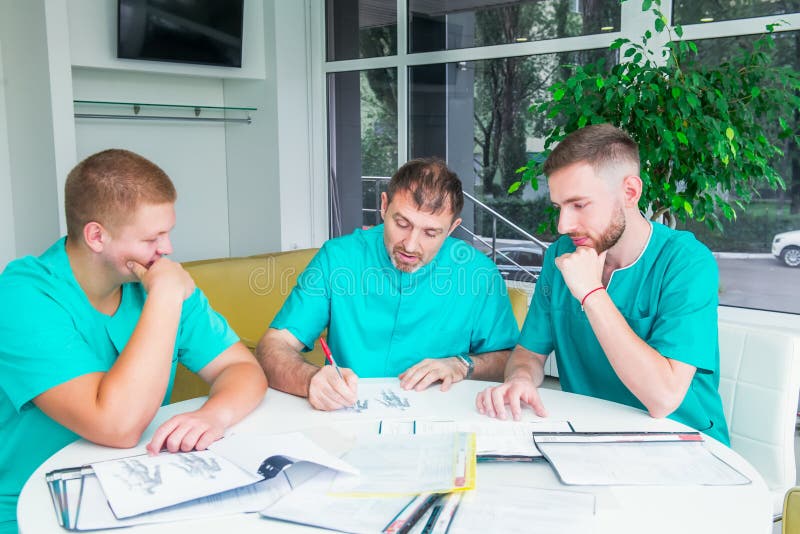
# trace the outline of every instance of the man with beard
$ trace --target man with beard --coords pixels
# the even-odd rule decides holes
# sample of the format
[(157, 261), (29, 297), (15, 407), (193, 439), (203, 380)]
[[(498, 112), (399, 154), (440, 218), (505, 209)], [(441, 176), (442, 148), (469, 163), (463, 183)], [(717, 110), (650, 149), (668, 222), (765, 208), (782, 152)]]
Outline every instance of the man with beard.
[[(421, 390), (438, 381), (443, 391), (464, 378), (500, 380), (507, 358), (519, 335), (504, 282), (493, 262), (468, 244), (449, 236), (461, 222), (459, 215), (464, 203), (460, 179), (440, 160), (424, 159), (407, 162), (394, 174), (381, 198), (381, 214), (385, 224), (327, 241), (305, 271), (257, 347), (257, 356), (273, 388), (308, 398), (314, 409), (331, 410), (353, 405), (357, 398), (357, 377), (399, 377), (401, 388)], [(311, 349), (324, 329), (341, 374), (329, 364), (320, 368), (305, 361), (299, 351)]]
[(11, 262), (0, 277), (0, 521), (0, 533), (16, 532), (15, 512), (17, 497), (25, 481), (44, 460), (79, 437), (104, 445), (123, 448), (135, 447), (161, 405), (168, 403), (177, 362), (181, 362), (211, 384), (210, 396), (199, 409), (172, 417), (157, 428), (147, 446), (148, 452), (202, 450), (223, 436), (225, 430), (255, 408), (263, 398), (267, 384), (260, 367), (223, 318), (216, 313), (181, 265), (165, 257), (173, 251), (169, 235), (175, 224), (175, 187), (163, 170), (145, 158), (126, 150), (112, 149), (89, 156), (71, 171), (64, 186), (67, 233), (39, 257), (28, 256)]
[(563, 235), (546, 252), (543, 267), (518, 344), (507, 364), (504, 384), (482, 391), (475, 400), (479, 411), (491, 417), (520, 419), (522, 402), (528, 405), (540, 416), (547, 414), (536, 389), (543, 381), (545, 358), (555, 349), (561, 386), (566, 391), (602, 398), (643, 409), (654, 417), (670, 417), (728, 444), (729, 440), (719, 392), (719, 356), (717, 330), (718, 270), (711, 252), (688, 232), (676, 231), (646, 219), (637, 208), (642, 191), (638, 146), (628, 135), (609, 124), (587, 126), (568, 135), (551, 153), (544, 165), (553, 204), (559, 211), (558, 230)]

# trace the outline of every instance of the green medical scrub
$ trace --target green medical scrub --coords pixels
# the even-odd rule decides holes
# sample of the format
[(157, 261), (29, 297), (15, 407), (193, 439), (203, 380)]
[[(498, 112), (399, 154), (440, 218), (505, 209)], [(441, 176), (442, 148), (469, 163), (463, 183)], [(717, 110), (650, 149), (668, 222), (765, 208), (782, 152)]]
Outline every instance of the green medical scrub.
[[(606, 288), (608, 294), (633, 331), (650, 346), (664, 356), (694, 366), (697, 370), (682, 403), (669, 417), (729, 444), (728, 431), (719, 394), (719, 357), (717, 320), (718, 292), (718, 269), (711, 252), (688, 232), (677, 231), (653, 222), (650, 239), (640, 257), (632, 264), (613, 273)], [(543, 267), (518, 344), (533, 352), (546, 355), (555, 350), (560, 383), (565, 391), (601, 398), (643, 409), (643, 405), (620, 380), (609, 362), (576, 298), (572, 296), (560, 272), (555, 266), (555, 257), (575, 251), (574, 243), (566, 236), (556, 241), (546, 252)]]
[[(16, 503), (19, 492), (29, 476), (46, 459), (79, 436), (48, 417), (31, 400), (38, 395), (58, 385), (88, 373), (108, 371), (128, 341), (140, 316), (146, 295), (141, 283), (123, 284), (120, 306), (113, 316), (104, 315), (94, 308), (74, 278), (65, 249), (66, 240), (62, 238), (39, 257), (28, 256), (10, 263), (0, 278), (0, 533), (16, 531)], [(239, 339), (223, 318), (211, 309), (199, 288), (184, 302), (172, 362), (172, 372), (163, 403), (168, 403), (177, 362), (196, 372)]]
[(391, 262), (383, 241), (383, 225), (327, 241), (299, 278), (297, 285), (272, 323), (271, 328), (288, 330), (309, 349), (327, 326), (328, 343), (339, 366), (350, 368), (361, 377), (395, 377), (423, 359), (448, 357), (463, 353), (480, 353), (510, 349), (516, 344), (518, 332), (505, 284), (496, 267), (487, 257), (465, 242), (448, 237), (433, 260), (413, 273), (400, 272)]

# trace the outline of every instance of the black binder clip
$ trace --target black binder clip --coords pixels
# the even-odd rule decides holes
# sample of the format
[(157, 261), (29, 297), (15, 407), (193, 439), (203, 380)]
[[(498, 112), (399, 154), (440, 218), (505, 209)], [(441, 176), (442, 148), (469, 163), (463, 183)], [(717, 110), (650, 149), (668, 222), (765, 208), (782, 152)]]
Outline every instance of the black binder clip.
[(285, 456), (279, 455), (274, 455), (267, 458), (263, 461), (258, 469), (258, 474), (262, 475), (266, 481), (275, 477), (285, 469), (293, 464), (294, 462)]

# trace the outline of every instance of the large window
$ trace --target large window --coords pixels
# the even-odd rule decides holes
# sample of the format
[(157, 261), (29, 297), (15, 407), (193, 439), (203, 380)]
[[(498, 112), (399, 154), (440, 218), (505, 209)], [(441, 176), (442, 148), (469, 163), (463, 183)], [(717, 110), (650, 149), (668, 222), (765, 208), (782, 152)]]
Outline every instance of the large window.
[[(542, 248), (525, 241), (520, 232), (493, 216), (485, 207), (491, 208), (546, 244), (558, 236), (534, 233), (548, 216), (549, 200), (546, 184), (508, 194), (509, 185), (518, 179), (517, 169), (542, 152), (544, 139), (553, 125), (550, 119), (531, 113), (531, 105), (548, 97), (548, 86), (571, 75), (568, 67), (604, 58), (607, 64), (632, 60), (609, 50), (610, 43), (622, 36), (634, 39), (653, 27), (639, 1), (593, 0), (413, 0), (382, 2), (378, 0), (328, 0), (326, 16), (328, 35), (329, 131), (333, 236), (379, 223), (378, 202), (387, 180), (398, 166), (412, 157), (441, 156), (458, 173), (469, 196), (463, 215), (465, 228), (457, 235), (481, 248), (492, 242), (509, 256), (496, 255), (498, 262), (536, 266), (524, 253), (541, 256)], [(782, 160), (776, 163), (787, 185), (786, 191), (761, 190), (759, 199), (719, 233), (693, 222), (678, 225), (694, 232), (717, 256), (720, 269), (720, 302), (724, 304), (800, 313), (800, 268), (790, 268), (772, 255), (773, 235), (800, 228), (800, 151), (787, 139)], [(699, 56), (709, 64), (724, 61), (735, 48), (756, 38), (752, 35), (769, 22), (785, 21), (777, 30), (778, 62), (800, 68), (800, 0), (701, 0), (697, 2), (674, 0), (667, 11), (670, 24), (684, 24), (685, 36), (697, 42)], [(800, 263), (800, 235), (796, 253), (783, 256)], [(785, 119), (798, 131), (799, 113)], [(530, 281), (530, 273), (512, 278)], [(400, 17), (393, 6), (403, 6)]]
[(620, 5), (618, 0), (529, 0), (525, 1), (425, 0), (409, 0), (409, 52), (423, 52), (524, 42), (616, 31), (620, 26)]

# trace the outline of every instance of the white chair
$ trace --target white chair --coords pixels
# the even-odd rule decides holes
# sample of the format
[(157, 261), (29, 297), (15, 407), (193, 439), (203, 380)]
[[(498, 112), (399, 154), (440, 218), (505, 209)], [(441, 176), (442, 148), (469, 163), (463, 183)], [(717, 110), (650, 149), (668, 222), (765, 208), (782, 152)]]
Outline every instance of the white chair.
[(721, 371), (720, 390), (725, 415), (729, 428), (732, 449), (749, 461), (763, 477), (773, 497), (773, 516), (780, 520), (785, 493), (796, 484), (794, 440), (800, 381), (800, 335), (788, 329), (757, 325), (719, 319), (720, 364)]

